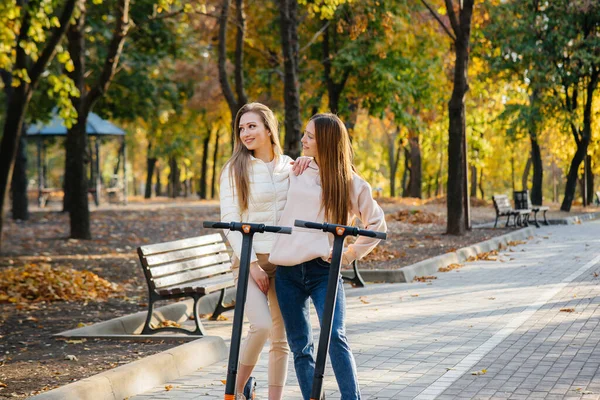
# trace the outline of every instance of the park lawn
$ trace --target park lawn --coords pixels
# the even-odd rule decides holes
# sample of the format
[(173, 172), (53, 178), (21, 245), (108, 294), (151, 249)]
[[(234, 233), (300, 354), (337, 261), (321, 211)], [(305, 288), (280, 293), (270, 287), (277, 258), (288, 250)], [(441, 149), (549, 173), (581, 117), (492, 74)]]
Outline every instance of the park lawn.
[[(21, 398), (75, 381), (164, 350), (177, 344), (160, 342), (122, 342), (103, 340), (69, 341), (53, 339), (52, 334), (76, 327), (80, 324), (89, 324), (145, 310), (147, 290), (135, 248), (140, 245), (185, 238), (210, 233), (202, 228), (202, 221), (219, 219), (218, 203), (212, 202), (189, 202), (163, 203), (154, 201), (148, 204), (134, 203), (124, 207), (114, 206), (93, 211), (91, 216), (93, 241), (68, 240), (68, 215), (58, 212), (35, 210), (29, 222), (9, 222), (6, 228), (3, 254), (0, 258), (0, 268), (22, 268), (29, 265), (90, 271), (117, 287), (114, 293), (97, 299), (37, 302), (33, 303), (21, 300), (13, 303), (0, 300), (0, 383), (0, 398)], [(380, 199), (388, 220), (389, 240), (360, 263), (360, 268), (395, 269), (505, 233), (511, 229), (475, 229), (461, 237), (445, 235), (445, 204), (442, 200), (425, 202), (415, 199)], [(493, 221), (494, 212), (490, 204), (472, 208), (473, 224)], [(76, 360), (68, 360), (66, 356), (75, 356)]]

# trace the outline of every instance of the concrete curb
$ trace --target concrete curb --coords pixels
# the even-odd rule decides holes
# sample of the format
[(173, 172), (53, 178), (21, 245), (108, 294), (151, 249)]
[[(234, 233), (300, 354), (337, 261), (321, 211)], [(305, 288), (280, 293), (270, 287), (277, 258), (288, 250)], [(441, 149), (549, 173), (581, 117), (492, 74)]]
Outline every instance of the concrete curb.
[[(370, 282), (404, 283), (411, 282), (417, 276), (421, 276), (430, 275), (437, 272), (440, 267), (445, 267), (451, 264), (464, 262), (468, 257), (476, 255), (480, 253), (498, 249), (500, 244), (506, 245), (510, 241), (525, 239), (536, 234), (536, 227), (528, 227), (503, 235), (460, 249), (455, 252), (443, 254), (396, 270), (358, 270), (365, 281)], [(343, 271), (342, 274), (346, 276), (352, 276), (354, 271)]]
[(577, 216), (574, 216), (557, 219), (552, 219), (548, 220), (550, 225), (568, 225), (579, 224), (586, 221), (590, 221), (600, 219), (600, 212), (593, 213), (589, 213)]
[(37, 400), (122, 400), (126, 398), (149, 390), (156, 386), (189, 374), (202, 367), (208, 366), (227, 357), (228, 349), (221, 337), (211, 336), (206, 336), (199, 339), (125, 365), (32, 397)]

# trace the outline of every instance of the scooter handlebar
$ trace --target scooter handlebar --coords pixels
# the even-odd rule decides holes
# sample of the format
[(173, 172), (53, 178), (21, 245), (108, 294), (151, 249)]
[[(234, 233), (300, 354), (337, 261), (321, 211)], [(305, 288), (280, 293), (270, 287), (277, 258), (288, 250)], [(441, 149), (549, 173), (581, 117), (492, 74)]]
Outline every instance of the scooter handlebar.
[(230, 227), (230, 223), (222, 222), (204, 221), (203, 223), (203, 227), (206, 228), (225, 229), (229, 229)]
[(252, 231), (260, 233), (265, 232), (269, 232), (283, 234), (292, 234), (292, 227), (268, 226), (261, 224), (251, 223), (233, 222), (223, 222), (203, 221), (203, 228), (228, 229), (236, 231), (242, 231), (245, 226), (250, 226)]
[(324, 224), (306, 221), (299, 220), (295, 220), (294, 225), (294, 226), (312, 229), (316, 229), (323, 230), (324, 226)]
[(357, 235), (364, 236), (385, 240), (387, 239), (387, 233), (383, 232), (373, 231), (363, 230), (359, 230)]
[(283, 234), (292, 234), (292, 228), (290, 227), (269, 226), (268, 226), (265, 226), (264, 230), (265, 232), (269, 232)]

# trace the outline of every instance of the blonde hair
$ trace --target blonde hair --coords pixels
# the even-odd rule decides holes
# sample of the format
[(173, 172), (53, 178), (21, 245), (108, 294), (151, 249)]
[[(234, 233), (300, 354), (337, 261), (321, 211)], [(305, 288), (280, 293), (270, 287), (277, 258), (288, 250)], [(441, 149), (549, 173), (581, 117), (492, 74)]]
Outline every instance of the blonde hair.
[(240, 138), (239, 125), (241, 117), (245, 114), (251, 112), (255, 113), (259, 115), (266, 129), (271, 133), (270, 138), (274, 153), (276, 158), (283, 154), (279, 140), (278, 122), (274, 114), (270, 108), (260, 103), (255, 102), (246, 104), (239, 109), (236, 116), (233, 129), (235, 134), (233, 154), (226, 164), (230, 168), (229, 173), (229, 179), (234, 185), (237, 192), (239, 205), (241, 212), (247, 211), (250, 198), (250, 191), (249, 176), (251, 151), (247, 149)]
[(344, 225), (348, 224), (348, 218), (351, 207), (351, 192), (353, 176), (353, 167), (352, 162), (353, 154), (350, 139), (346, 128), (342, 121), (336, 115), (328, 113), (314, 115), (310, 120), (314, 123), (322, 193), (321, 207), (325, 212), (327, 222)]

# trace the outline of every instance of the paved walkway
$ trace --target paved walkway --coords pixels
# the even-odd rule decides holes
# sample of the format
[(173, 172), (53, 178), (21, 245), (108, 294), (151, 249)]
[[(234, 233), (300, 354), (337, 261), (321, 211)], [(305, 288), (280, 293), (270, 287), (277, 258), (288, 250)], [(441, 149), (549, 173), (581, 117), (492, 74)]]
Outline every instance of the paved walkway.
[[(348, 336), (357, 360), (363, 399), (507, 399), (558, 399), (567, 398), (600, 399), (600, 249), (600, 221), (580, 225), (541, 228), (530, 242), (501, 251), (497, 261), (474, 261), (457, 270), (436, 274), (437, 278), (429, 283), (394, 284), (373, 284), (361, 289), (345, 288), (348, 299)], [(190, 399), (223, 399), (226, 360), (184, 378), (171, 382), (171, 391), (161, 386), (129, 400)], [(266, 349), (255, 372), (259, 385), (257, 398), (266, 400)], [(291, 360), (285, 399), (301, 399)], [(341, 398), (329, 365), (325, 386), (327, 400)], [(210, 326), (210, 334), (229, 335), (230, 325)]]

